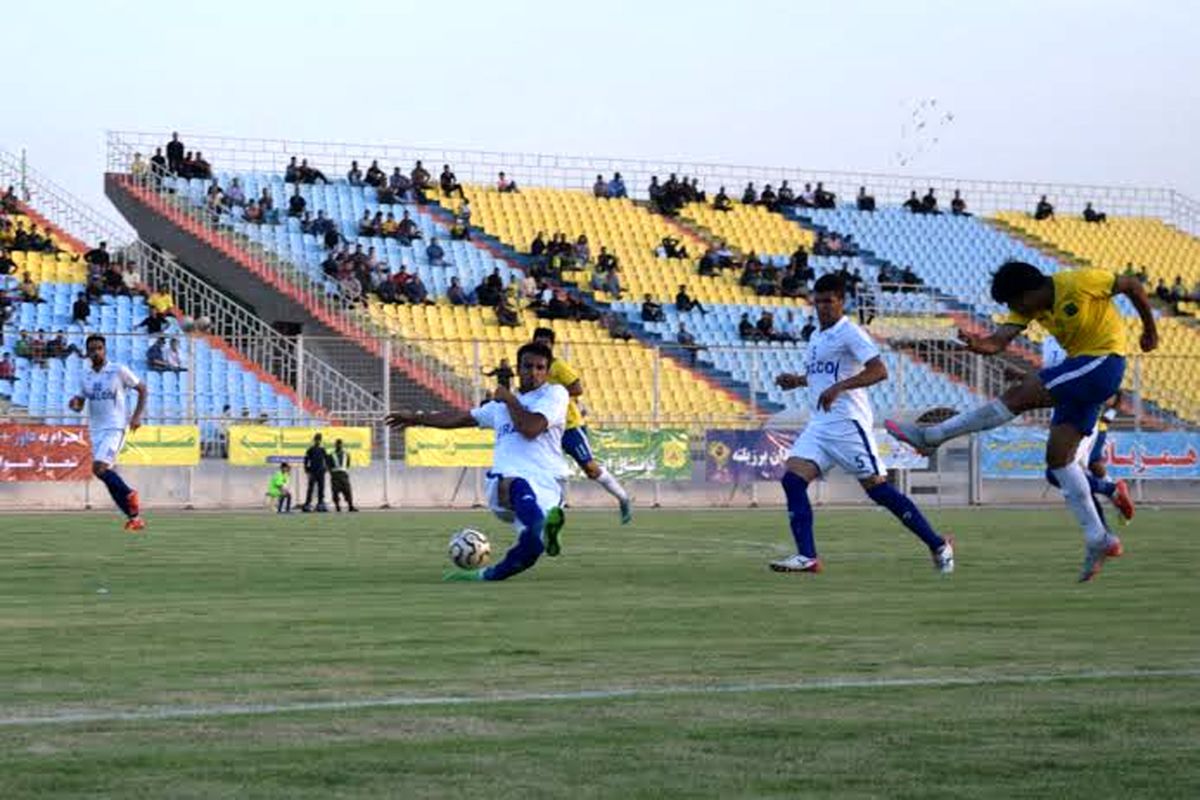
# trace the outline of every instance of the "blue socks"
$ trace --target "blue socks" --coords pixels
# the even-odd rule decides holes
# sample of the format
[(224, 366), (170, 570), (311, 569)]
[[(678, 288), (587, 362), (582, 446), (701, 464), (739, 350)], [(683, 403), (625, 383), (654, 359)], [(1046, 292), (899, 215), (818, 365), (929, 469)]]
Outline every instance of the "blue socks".
[(888, 483), (884, 482), (868, 490), (867, 494), (877, 504), (887, 509), (926, 544), (935, 553), (945, 542), (932, 528), (921, 512), (909, 497), (898, 491)]
[(132, 490), (114, 470), (110, 468), (101, 475), (100, 479), (106, 486), (113, 501), (126, 516), (132, 516), (128, 503), (128, 497)]
[(510, 502), (516, 518), (523, 525), (517, 541), (506, 553), (502, 561), (483, 570), (482, 575), (483, 580), (494, 581), (504, 580), (529, 568), (536, 562), (544, 550), (542, 535), (546, 516), (538, 505), (535, 494), (526, 480), (522, 478), (515, 478), (510, 485)]
[(813, 511), (807, 495), (808, 482), (795, 473), (787, 471), (781, 481), (786, 497), (791, 531), (799, 554), (811, 558), (816, 558), (816, 553), (813, 529)]

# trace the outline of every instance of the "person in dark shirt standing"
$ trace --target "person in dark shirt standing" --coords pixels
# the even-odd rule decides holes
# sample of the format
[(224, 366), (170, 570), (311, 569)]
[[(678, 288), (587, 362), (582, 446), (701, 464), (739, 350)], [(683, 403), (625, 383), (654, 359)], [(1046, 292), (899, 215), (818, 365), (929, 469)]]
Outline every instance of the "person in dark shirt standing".
[(90, 315), (90, 306), (85, 292), (79, 292), (72, 308), (72, 323), (79, 323), (82, 327), (86, 329)]
[(308, 480), (306, 498), (301, 510), (306, 513), (313, 511), (312, 503), (315, 489), (317, 499), (316, 512), (327, 512), (327, 507), (325, 503), (325, 475), (328, 464), (328, 456), (322, 445), (322, 434), (316, 433), (313, 439), (313, 444), (307, 449), (304, 459), (304, 467)]
[(166, 155), (168, 170), (173, 173), (179, 174), (181, 167), (183, 163), (185, 154), (184, 145), (180, 139), (178, 132), (173, 132), (171, 141), (166, 146)]
[(345, 498), (348, 512), (355, 512), (359, 510), (354, 506), (349, 474), (351, 459), (350, 454), (344, 449), (343, 440), (339, 438), (335, 440), (335, 447), (333, 453), (329, 455), (328, 460), (330, 468), (331, 492), (336, 511), (341, 512), (340, 499)]

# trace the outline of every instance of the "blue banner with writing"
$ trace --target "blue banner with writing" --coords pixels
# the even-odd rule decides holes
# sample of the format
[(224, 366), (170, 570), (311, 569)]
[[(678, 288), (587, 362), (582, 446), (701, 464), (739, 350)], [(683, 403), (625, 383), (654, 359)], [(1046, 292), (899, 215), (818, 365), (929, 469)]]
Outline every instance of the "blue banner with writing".
[[(800, 432), (795, 430), (768, 429), (764, 430), (707, 430), (705, 446), (706, 481), (721, 483), (748, 483), (754, 481), (776, 481), (782, 478), (790, 449)], [(876, 432), (875, 437), (880, 455), (886, 468), (925, 469), (929, 461), (881, 430)]]
[[(1180, 479), (1200, 479), (1200, 434), (1181, 432), (1153, 432), (1109, 431), (1104, 451), (1109, 476), (1113, 478)], [(1044, 479), (1046, 429), (1026, 426), (999, 427), (982, 435), (981, 469), (984, 478), (1013, 478)]]

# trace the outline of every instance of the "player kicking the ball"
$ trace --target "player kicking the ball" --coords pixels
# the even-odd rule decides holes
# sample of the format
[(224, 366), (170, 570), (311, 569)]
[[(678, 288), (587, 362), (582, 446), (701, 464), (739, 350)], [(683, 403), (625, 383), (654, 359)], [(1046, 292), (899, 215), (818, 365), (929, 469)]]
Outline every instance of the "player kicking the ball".
[(1120, 293), (1128, 296), (1142, 320), (1141, 350), (1148, 353), (1157, 347), (1156, 325), (1145, 289), (1136, 278), (1094, 269), (1063, 271), (1047, 277), (1031, 264), (1013, 261), (1003, 264), (993, 276), (991, 291), (994, 301), (1008, 306), (1012, 314), (989, 336), (961, 335), (969, 350), (986, 355), (1000, 353), (1034, 319), (1056, 338), (1068, 356), (1060, 363), (1031, 374), (993, 401), (926, 428), (888, 419), (888, 430), (917, 449), (929, 452), (950, 439), (1004, 425), (1021, 413), (1040, 408), (1053, 408), (1046, 454), (1049, 480), (1059, 487), (1085, 536), (1085, 553), (1079, 581), (1091, 581), (1107, 559), (1124, 553), (1120, 539), (1106, 530), (1094, 503), (1087, 476), (1076, 458), (1081, 440), (1093, 431), (1103, 406), (1119, 390), (1125, 367), (1125, 330), (1112, 297)]
[[(70, 399), (68, 405), (74, 412), (82, 412), (86, 402), (89, 419), (89, 430), (93, 452), (92, 470), (95, 477), (104, 483), (116, 505), (127, 517), (124, 527), (126, 531), (141, 531), (146, 525), (141, 517), (138, 493), (127, 485), (114, 469), (128, 430), (135, 431), (141, 426), (148, 393), (147, 388), (126, 365), (106, 362), (106, 340), (102, 335), (92, 334), (86, 338), (86, 354), (91, 363), (91, 369), (84, 368), (79, 393)], [(126, 415), (126, 392), (131, 389), (138, 395), (132, 417)]]
[(543, 553), (554, 557), (560, 553), (560, 533), (563, 525), (561, 481), (567, 474), (561, 446), (569, 395), (564, 387), (547, 382), (552, 357), (549, 350), (538, 343), (522, 345), (517, 354), (519, 386), (516, 394), (503, 384), (494, 391), (494, 400), (469, 411), (446, 411), (429, 414), (418, 412), (398, 412), (388, 415), (386, 422), (390, 427), (423, 426), (445, 429), (476, 427), (495, 429), (493, 466), (487, 473), (487, 490), (490, 510), (501, 520), (514, 523), (518, 539), (498, 564), (476, 570), (447, 572), (446, 580), (502, 581), (532, 567)]
[(877, 347), (863, 330), (844, 316), (845, 285), (840, 276), (825, 274), (815, 283), (813, 299), (820, 327), (809, 340), (806, 375), (780, 374), (775, 383), (785, 390), (808, 386), (811, 410), (809, 423), (790, 451), (782, 484), (786, 495), (790, 525), (798, 554), (769, 564), (777, 572), (821, 572), (822, 562), (816, 551), (813, 532), (813, 511), (807, 495), (808, 485), (836, 465), (857, 478), (869, 497), (892, 513), (929, 548), (935, 568), (945, 575), (954, 571), (953, 537), (937, 535), (913, 501), (886, 482), (873, 434), (873, 414), (865, 388), (887, 379), (887, 370)]

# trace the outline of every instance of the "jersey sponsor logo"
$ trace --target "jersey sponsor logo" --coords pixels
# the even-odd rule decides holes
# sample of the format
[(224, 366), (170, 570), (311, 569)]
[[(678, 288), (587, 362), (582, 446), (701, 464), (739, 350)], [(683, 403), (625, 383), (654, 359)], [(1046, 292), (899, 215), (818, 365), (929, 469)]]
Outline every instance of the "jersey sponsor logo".
[(1063, 310), (1064, 314), (1069, 317), (1073, 317), (1078, 313), (1079, 309), (1077, 305), (1073, 302), (1069, 302), (1063, 306)]
[(833, 376), (835, 380), (840, 371), (840, 361), (822, 361), (814, 359), (809, 362), (806, 369), (808, 375), (828, 374)]
[(111, 389), (94, 386), (85, 395), (88, 400), (95, 401), (102, 401), (115, 400), (117, 395), (116, 391)]

